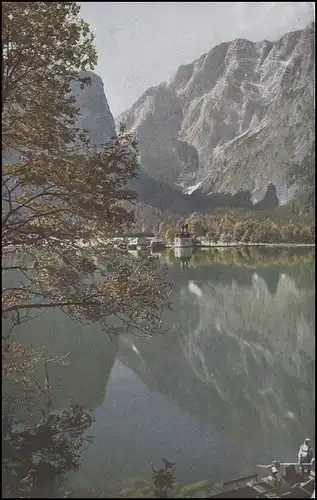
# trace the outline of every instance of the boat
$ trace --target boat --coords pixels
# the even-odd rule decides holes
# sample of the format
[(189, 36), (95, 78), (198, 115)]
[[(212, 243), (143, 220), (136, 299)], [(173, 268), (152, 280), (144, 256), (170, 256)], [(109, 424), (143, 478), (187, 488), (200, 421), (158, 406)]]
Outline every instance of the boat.
[[(260, 468), (271, 469), (271, 475), (262, 477), (258, 473), (236, 479), (223, 483), (221, 487), (215, 493), (210, 495), (210, 498), (305, 498), (315, 498), (315, 472), (310, 470), (312, 463), (307, 464), (293, 463), (280, 463), (276, 462), (269, 465), (259, 465)], [(303, 470), (309, 471), (307, 476), (303, 478)], [(276, 476), (277, 472), (279, 472), (279, 477)], [(277, 469), (275, 464), (279, 464)]]

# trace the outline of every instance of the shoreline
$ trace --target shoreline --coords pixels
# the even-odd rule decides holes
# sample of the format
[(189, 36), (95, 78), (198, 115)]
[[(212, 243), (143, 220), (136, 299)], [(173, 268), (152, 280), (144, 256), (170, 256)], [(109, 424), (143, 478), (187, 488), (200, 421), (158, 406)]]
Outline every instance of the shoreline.
[(164, 245), (168, 248), (175, 249), (198, 248), (204, 249), (209, 248), (232, 248), (252, 246), (255, 247), (302, 247), (315, 248), (316, 244), (314, 243), (256, 243), (244, 243), (238, 242), (240, 243), (218, 244), (207, 244), (195, 245), (183, 247), (176, 247), (173, 245)]

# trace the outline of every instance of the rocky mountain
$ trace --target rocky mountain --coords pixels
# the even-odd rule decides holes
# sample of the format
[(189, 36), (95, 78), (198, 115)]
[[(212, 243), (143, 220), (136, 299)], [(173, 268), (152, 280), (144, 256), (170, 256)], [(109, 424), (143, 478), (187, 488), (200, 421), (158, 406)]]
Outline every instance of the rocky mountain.
[[(242, 39), (222, 43), (190, 64), (181, 66), (170, 80), (148, 89), (131, 108), (118, 118), (118, 122), (124, 122), (129, 130), (136, 134), (139, 142), (142, 176), (146, 178), (143, 184), (153, 195), (156, 181), (165, 186), (165, 190), (172, 189), (164, 198), (168, 199), (176, 190), (187, 195), (183, 202), (198, 209), (220, 204), (231, 204), (231, 196), (235, 195), (247, 204), (261, 202), (266, 196), (266, 206), (278, 201), (281, 205), (292, 199), (300, 186), (300, 175), (290, 180), (289, 171), (295, 164), (300, 172), (302, 164), (309, 164), (313, 170), (315, 141), (314, 124), (314, 36), (315, 26), (313, 22), (306, 29), (285, 34), (280, 40), (273, 42), (265, 40), (257, 43)], [(228, 197), (213, 200), (214, 195)]]
[[(176, 186), (171, 185), (164, 180), (159, 180), (150, 175), (142, 168), (141, 168), (137, 178), (132, 180), (129, 187), (137, 191), (140, 201), (143, 205), (148, 205), (163, 211), (166, 210), (173, 213), (184, 214), (194, 211), (198, 207), (202, 210), (208, 211), (210, 205), (215, 206), (226, 204), (245, 205), (245, 200), (241, 201), (239, 197), (228, 195), (215, 196), (208, 198), (202, 194), (194, 194), (191, 196), (186, 195)], [(78, 121), (78, 128), (86, 131), (88, 136), (95, 145), (102, 144), (116, 134), (114, 119), (109, 107), (101, 78), (95, 73), (89, 71), (80, 73), (80, 77), (90, 77), (90, 84), (81, 88), (80, 83), (74, 83), (72, 87), (72, 92), (76, 99), (76, 105), (80, 111)]]
[[(228, 206), (261, 209), (273, 208), (290, 200), (300, 192), (303, 199), (314, 200), (314, 153), (315, 141), (314, 118), (314, 22), (304, 30), (286, 34), (277, 42), (264, 41), (257, 43), (242, 39), (222, 43), (190, 64), (180, 67), (170, 80), (148, 89), (132, 107), (117, 119), (127, 124), (127, 130), (135, 133), (139, 141), (141, 168), (137, 179), (132, 180), (130, 187), (137, 191), (141, 203), (158, 209), (182, 215), (195, 211), (209, 212), (219, 206)], [(79, 84), (74, 84), (72, 90), (80, 110), (79, 127), (86, 130), (92, 141), (98, 145), (115, 135), (115, 123), (106, 98), (101, 78), (93, 72), (85, 72), (80, 76), (90, 76), (91, 84), (82, 90)], [(7, 157), (3, 152), (3, 162), (19, 161), (13, 154)]]
[(87, 135), (96, 145), (104, 142), (116, 135), (114, 119), (110, 110), (105, 94), (102, 79), (96, 74), (90, 71), (80, 73), (80, 77), (90, 77), (90, 84), (81, 89), (80, 83), (73, 83), (72, 88), (73, 95), (76, 96), (76, 105), (80, 110), (80, 115), (78, 121), (78, 126), (82, 129), (87, 131)]
[[(90, 77), (90, 84), (85, 84), (82, 89), (79, 82), (74, 82), (71, 87), (72, 94), (76, 97), (76, 107), (80, 109), (77, 125), (81, 130), (86, 130), (88, 137), (97, 145), (103, 143), (116, 135), (115, 124), (114, 119), (110, 110), (105, 94), (102, 79), (96, 74), (90, 71), (80, 72), (80, 78)], [(2, 161), (5, 163), (11, 163), (19, 161), (20, 155), (12, 152), (8, 153), (5, 150), (2, 154)]]

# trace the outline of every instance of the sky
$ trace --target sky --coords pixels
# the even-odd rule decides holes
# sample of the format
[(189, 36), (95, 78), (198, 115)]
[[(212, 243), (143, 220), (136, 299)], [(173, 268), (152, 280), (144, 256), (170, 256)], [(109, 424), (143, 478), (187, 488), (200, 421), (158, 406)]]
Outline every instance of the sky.
[(279, 39), (284, 33), (304, 28), (314, 17), (313, 2), (81, 2), (81, 17), (89, 23), (95, 36), (95, 44), (99, 58), (95, 71), (103, 80), (106, 96), (112, 113), (115, 118), (133, 104), (148, 87), (155, 86), (171, 77), (180, 65), (190, 63), (219, 43), (237, 38), (246, 38), (253, 41), (259, 41), (265, 39), (272, 41)]

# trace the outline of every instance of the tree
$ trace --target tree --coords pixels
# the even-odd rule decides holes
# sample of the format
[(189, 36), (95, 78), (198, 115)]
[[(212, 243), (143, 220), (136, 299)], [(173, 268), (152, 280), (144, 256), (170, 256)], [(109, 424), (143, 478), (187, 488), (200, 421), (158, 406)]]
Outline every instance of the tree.
[[(92, 417), (83, 407), (71, 400), (67, 409), (60, 409), (53, 412), (53, 398), (58, 388), (52, 386), (48, 367), (52, 362), (62, 365), (68, 364), (67, 355), (60, 358), (51, 358), (46, 356), (44, 348), (39, 352), (14, 342), (4, 346), (2, 357), (2, 373), (4, 392), (2, 414), (2, 433), (3, 467), (4, 472), (2, 489), (4, 497), (27, 496), (32, 490), (32, 496), (37, 496), (45, 494), (42, 488), (55, 488), (57, 480), (61, 478), (67, 471), (77, 469), (80, 461), (82, 447), (86, 443), (92, 441), (83, 436), (84, 431), (91, 425)], [(35, 376), (34, 369), (39, 362), (44, 362), (44, 379), (40, 376)], [(26, 412), (24, 416), (20, 412), (18, 420), (14, 415), (17, 409), (21, 409), (21, 404)]]
[(159, 224), (158, 232), (160, 236), (161, 237), (163, 238), (168, 228), (168, 225), (166, 221), (164, 220), (165, 221), (161, 221)]
[(289, 168), (287, 176), (287, 181), (291, 184), (297, 184), (297, 190), (295, 194), (295, 198), (289, 203), (289, 209), (296, 213), (314, 212), (315, 204), (315, 155), (314, 150), (308, 151), (300, 164), (291, 162)]
[(161, 312), (169, 300), (170, 286), (158, 274), (154, 262), (150, 259), (136, 265), (125, 250), (114, 250), (110, 237), (116, 233), (128, 230), (134, 223), (133, 205), (137, 196), (126, 187), (128, 181), (137, 175), (138, 165), (137, 142), (121, 127), (119, 135), (103, 145), (93, 145), (76, 125), (79, 112), (70, 87), (76, 80), (87, 86), (89, 81), (82, 72), (88, 68), (92, 69), (97, 60), (92, 34), (87, 23), (79, 18), (80, 6), (75, 2), (3, 2), (3, 34), (2, 98), (3, 120), (2, 141), (3, 153), (7, 161), (2, 170), (2, 192), (3, 196), (2, 229), (3, 278), (2, 301), (3, 316), (10, 315), (16, 324), (30, 317), (30, 311), (58, 307), (71, 316), (87, 321), (98, 321), (108, 329), (137, 328), (145, 332), (151, 332), (161, 327)]
[(239, 220), (238, 220), (234, 226), (234, 230), (233, 237), (234, 241), (239, 242), (240, 242), (242, 238), (245, 233), (245, 225), (243, 221)]
[(167, 243), (170, 243), (173, 239), (176, 233), (176, 232), (172, 227), (168, 227), (166, 231), (165, 230), (164, 239)]
[(6, 419), (2, 438), (4, 478), (3, 493), (5, 497), (16, 497), (20, 498), (34, 496), (41, 496), (46, 493), (50, 494), (57, 486), (56, 482), (64, 476), (67, 472), (78, 469), (84, 444), (92, 440), (84, 436), (85, 431), (91, 426), (92, 416), (81, 406), (71, 402), (68, 408), (58, 412), (46, 412), (42, 410), (43, 416), (35, 426), (19, 428), (11, 417)]
[(202, 214), (195, 212), (187, 219), (186, 223), (188, 224), (189, 230), (191, 232), (195, 234), (195, 236), (204, 236), (206, 233), (206, 223), (205, 218)]

